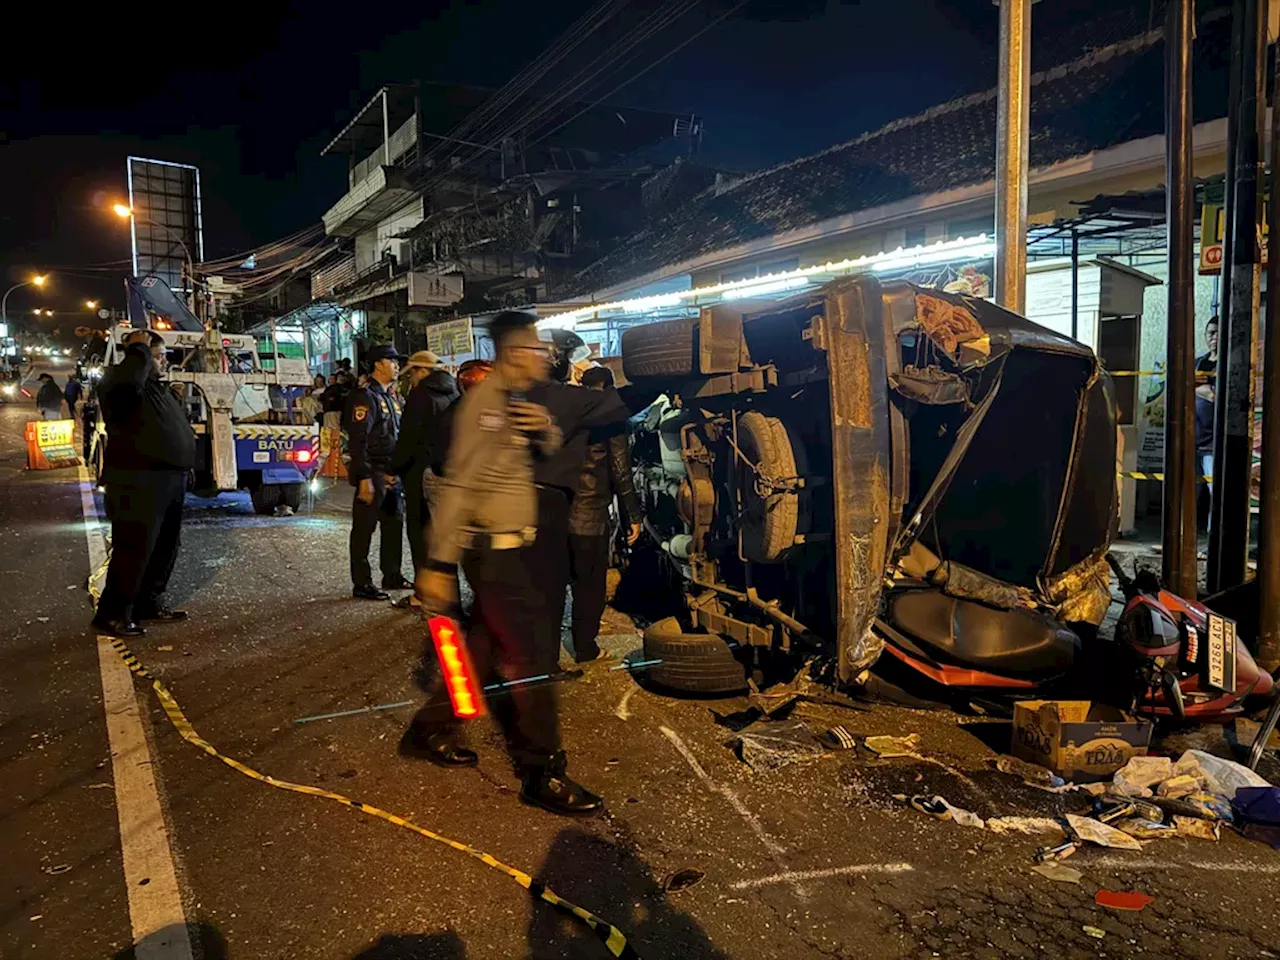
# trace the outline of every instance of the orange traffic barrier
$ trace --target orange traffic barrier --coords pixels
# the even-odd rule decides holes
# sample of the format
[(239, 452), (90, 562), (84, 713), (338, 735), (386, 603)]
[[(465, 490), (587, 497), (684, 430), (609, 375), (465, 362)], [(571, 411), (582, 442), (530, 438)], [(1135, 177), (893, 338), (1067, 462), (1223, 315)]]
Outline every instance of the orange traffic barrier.
[(317, 472), (319, 476), (341, 479), (347, 477), (347, 470), (342, 458), (342, 430), (328, 427), (322, 427), (320, 431), (320, 441), (319, 450), (320, 466)]
[(25, 431), (27, 446), (27, 468), (33, 470), (46, 470), (79, 465), (81, 461), (76, 448), (74, 421), (67, 419), (51, 421), (28, 421)]

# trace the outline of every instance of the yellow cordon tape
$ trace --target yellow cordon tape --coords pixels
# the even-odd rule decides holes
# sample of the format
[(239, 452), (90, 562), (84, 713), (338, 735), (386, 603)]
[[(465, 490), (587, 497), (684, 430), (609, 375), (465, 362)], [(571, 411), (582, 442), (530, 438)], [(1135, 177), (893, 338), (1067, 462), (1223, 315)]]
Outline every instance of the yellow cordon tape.
[[(1119, 476), (1123, 478), (1142, 480), (1164, 481), (1164, 473), (1130, 472), (1120, 472)], [(1213, 477), (1207, 475), (1203, 475), (1196, 478), (1200, 481), (1211, 482)]]
[(595, 933), (613, 956), (627, 960), (641, 960), (620, 930), (590, 912), (563, 899), (539, 881), (480, 850), (432, 831), (384, 810), (326, 790), (274, 778), (222, 754), (196, 732), (167, 687), (148, 672), (122, 641), (105, 637), (133, 674), (149, 681), (168, 719), (183, 739), (247, 777), (287, 791), (328, 799), (414, 832), (469, 856), (505, 874), (536, 897), (582, 922)]

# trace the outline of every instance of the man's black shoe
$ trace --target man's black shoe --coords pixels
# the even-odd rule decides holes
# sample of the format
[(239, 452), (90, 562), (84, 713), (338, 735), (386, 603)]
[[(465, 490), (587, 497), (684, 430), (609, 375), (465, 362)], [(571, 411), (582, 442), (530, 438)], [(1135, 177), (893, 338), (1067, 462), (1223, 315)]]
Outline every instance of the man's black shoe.
[(416, 759), (425, 759), (439, 766), (446, 767), (475, 767), (478, 762), (478, 753), (447, 740), (434, 742), (430, 739), (417, 736), (411, 726), (402, 737), (399, 747), (399, 755)]
[(372, 584), (365, 585), (353, 588), (352, 594), (354, 598), (369, 600), (385, 601), (390, 599), (389, 595), (384, 591), (379, 589)]
[(146, 631), (139, 623), (130, 620), (102, 618), (95, 617), (90, 623), (93, 627), (104, 634), (118, 638), (132, 638), (144, 636)]
[(597, 813), (604, 807), (602, 799), (567, 777), (565, 770), (565, 756), (562, 750), (554, 756), (547, 765), (529, 769), (525, 772), (520, 797), (523, 802), (541, 807), (560, 816), (585, 816)]
[(154, 622), (165, 623), (186, 621), (189, 617), (188, 611), (174, 610), (164, 607), (149, 612), (138, 614), (137, 619), (142, 622)]
[(400, 590), (413, 589), (415, 585), (401, 575), (390, 578), (384, 578), (382, 584), (383, 590)]

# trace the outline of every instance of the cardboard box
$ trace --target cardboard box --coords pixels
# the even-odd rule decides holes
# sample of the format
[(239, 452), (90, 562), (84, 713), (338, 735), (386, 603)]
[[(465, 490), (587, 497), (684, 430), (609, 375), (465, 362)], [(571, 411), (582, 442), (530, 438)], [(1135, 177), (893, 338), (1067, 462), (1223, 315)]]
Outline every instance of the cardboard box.
[(1133, 757), (1147, 755), (1152, 728), (1150, 723), (1139, 720), (1115, 708), (1084, 701), (1033, 701), (1015, 702), (1014, 709), (1012, 753), (1019, 758), (1046, 767), (1069, 781), (1090, 782), (1108, 779)]

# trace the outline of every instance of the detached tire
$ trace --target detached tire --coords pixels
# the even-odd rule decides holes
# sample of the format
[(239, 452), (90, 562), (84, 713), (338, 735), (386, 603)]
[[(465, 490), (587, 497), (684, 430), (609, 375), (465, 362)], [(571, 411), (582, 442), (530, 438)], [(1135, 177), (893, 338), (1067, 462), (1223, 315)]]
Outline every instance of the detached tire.
[(695, 341), (698, 318), (684, 318), (638, 325), (624, 331), (621, 342), (623, 371), (629, 381), (649, 377), (681, 377), (693, 374), (697, 368), (695, 358)]
[(645, 660), (658, 661), (647, 668), (653, 683), (675, 691), (703, 694), (731, 694), (745, 689), (747, 685), (746, 671), (742, 663), (738, 661), (728, 643), (721, 636), (705, 633), (683, 634), (675, 617), (656, 622), (644, 631), (643, 644)]
[(260, 484), (250, 491), (252, 505), (255, 513), (261, 515), (272, 515), (280, 501), (281, 486), (276, 484)]

